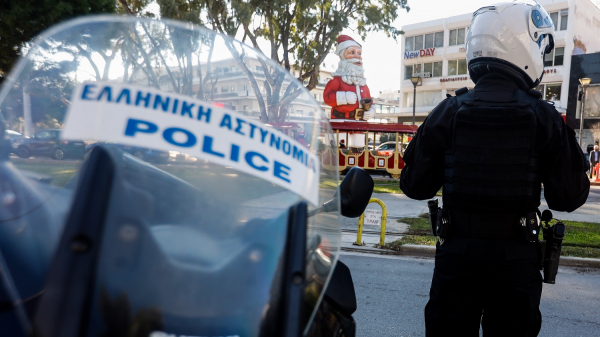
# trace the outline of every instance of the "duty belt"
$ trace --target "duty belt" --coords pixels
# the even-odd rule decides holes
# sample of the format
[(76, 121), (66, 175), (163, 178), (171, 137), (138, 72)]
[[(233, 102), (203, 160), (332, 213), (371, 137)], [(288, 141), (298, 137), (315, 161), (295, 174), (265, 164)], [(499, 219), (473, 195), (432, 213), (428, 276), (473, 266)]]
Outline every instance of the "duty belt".
[(519, 238), (520, 233), (518, 229), (520, 224), (522, 215), (515, 213), (478, 213), (466, 212), (455, 210), (450, 210), (451, 235), (466, 237), (505, 239), (514, 239)]

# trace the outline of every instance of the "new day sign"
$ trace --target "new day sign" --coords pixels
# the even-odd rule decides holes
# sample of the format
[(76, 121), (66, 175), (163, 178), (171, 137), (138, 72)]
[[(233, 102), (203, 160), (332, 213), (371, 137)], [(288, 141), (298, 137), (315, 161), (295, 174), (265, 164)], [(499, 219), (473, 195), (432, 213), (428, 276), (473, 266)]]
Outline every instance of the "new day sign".
[(166, 151), (175, 150), (250, 174), (274, 183), (300, 195), (314, 205), (318, 204), (319, 163), (317, 156), (298, 142), (282, 133), (255, 120), (226, 109), (216, 107), (208, 102), (151, 88), (107, 82), (87, 82), (78, 85), (74, 91), (64, 127), (63, 138), (75, 140), (95, 139), (99, 141), (114, 142)]

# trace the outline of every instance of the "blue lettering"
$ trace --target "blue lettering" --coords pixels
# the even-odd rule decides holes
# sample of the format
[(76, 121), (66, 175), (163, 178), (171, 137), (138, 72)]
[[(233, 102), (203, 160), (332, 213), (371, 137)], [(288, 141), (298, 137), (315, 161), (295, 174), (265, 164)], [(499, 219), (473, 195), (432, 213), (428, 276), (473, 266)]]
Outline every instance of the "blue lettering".
[(298, 148), (295, 146), (293, 146), (293, 150), (292, 152), (293, 158), (299, 161), (304, 164), (305, 162), (304, 158), (305, 158), (303, 150)]
[[(174, 145), (182, 147), (190, 147), (195, 145), (197, 141), (196, 137), (190, 132), (184, 129), (178, 128), (169, 128), (164, 130), (163, 134), (163, 138), (168, 142)], [(186, 142), (179, 142), (174, 139), (174, 134), (175, 132), (186, 134)]]
[(276, 136), (274, 135), (276, 134), (271, 133), (270, 144), (271, 148), (275, 144), (276, 149), (280, 149), (281, 142), (281, 138)]
[(239, 160), (240, 147), (238, 145), (232, 144), (231, 149), (230, 159), (233, 161), (238, 162)]
[(112, 87), (106, 86), (102, 89), (102, 90), (98, 96), (97, 101), (100, 101), (105, 93), (106, 93), (107, 98), (107, 102), (111, 102), (112, 101), (111, 88)]
[(231, 122), (231, 118), (228, 114), (224, 114), (223, 118), (220, 124), (220, 127), (227, 127), (230, 131), (232, 128)]
[(150, 122), (134, 119), (130, 118), (127, 123), (125, 134), (127, 136), (134, 137), (137, 132), (146, 133), (155, 133), (158, 129), (157, 125)]
[(188, 104), (186, 101), (183, 101), (183, 104), (181, 112), (181, 116), (184, 116), (185, 114), (189, 115), (190, 118), (194, 118), (193, 117), (191, 110), (191, 109), (195, 104), (193, 103), (189, 105)]
[(119, 103), (125, 95), (126, 99), (126, 102), (128, 105), (131, 104), (130, 94), (130, 90), (128, 89), (123, 89), (119, 95), (116, 102)]
[(217, 152), (212, 149), (213, 139), (212, 137), (208, 136), (204, 136), (203, 146), (202, 151), (206, 153), (214, 155), (220, 157), (224, 158), (225, 156), (224, 154)]
[(175, 98), (174, 103), (172, 110), (172, 112), (174, 115), (177, 111), (179, 101), (180, 100), (176, 99)]
[(289, 172), (291, 168), (277, 161), (274, 161), (274, 173), (273, 171), (274, 176), (279, 178), (289, 183), (292, 182), (287, 178), (284, 176), (289, 176)]
[(165, 112), (167, 112), (170, 101), (170, 97), (166, 97), (166, 98), (163, 102), (163, 100), (161, 96), (157, 94), (155, 97), (153, 107), (153, 108), (155, 111), (160, 104), (162, 109)]
[(237, 128), (236, 126), (235, 132), (241, 134), (241, 135), (245, 135), (241, 130), (243, 126), (244, 123), (246, 123), (245, 121), (238, 118), (236, 118), (237, 124)]
[(254, 136), (254, 132), (257, 127), (258, 126), (253, 125), (255, 124), (249, 123), (250, 127), (251, 127), (250, 134), (250, 138), (254, 139), (253, 138)]
[(201, 120), (202, 116), (205, 116), (206, 118), (206, 123), (209, 123), (210, 121), (211, 112), (211, 108), (207, 108), (207, 110), (208, 111), (204, 112), (204, 107), (202, 106), (200, 106), (198, 110), (198, 113), (197, 120)]
[(286, 140), (284, 140), (282, 148), (283, 148), (283, 152), (288, 155), (290, 154), (291, 150), (291, 144)]
[(250, 151), (246, 153), (245, 158), (246, 162), (253, 168), (260, 171), (267, 171), (269, 167), (263, 166), (259, 166), (254, 163), (253, 160), (255, 157), (259, 157), (260, 159), (266, 163), (268, 163), (268, 159), (266, 157), (259, 153), (252, 151)]
[(135, 105), (138, 106), (139, 106), (140, 102), (143, 101), (144, 101), (144, 107), (148, 107), (150, 102), (151, 94), (152, 93), (147, 93), (144, 97), (142, 91), (138, 91), (137, 93)]
[(91, 84), (87, 84), (86, 86), (85, 84), (82, 94), (81, 99), (88, 100), (93, 100), (92, 98), (88, 97), (88, 94), (93, 94), (93, 91), (92, 93), (91, 89), (96, 87), (96, 85)]
[(261, 138), (261, 142), (264, 143), (265, 143), (265, 140), (268, 133), (268, 130), (264, 130), (261, 128), (260, 127)]

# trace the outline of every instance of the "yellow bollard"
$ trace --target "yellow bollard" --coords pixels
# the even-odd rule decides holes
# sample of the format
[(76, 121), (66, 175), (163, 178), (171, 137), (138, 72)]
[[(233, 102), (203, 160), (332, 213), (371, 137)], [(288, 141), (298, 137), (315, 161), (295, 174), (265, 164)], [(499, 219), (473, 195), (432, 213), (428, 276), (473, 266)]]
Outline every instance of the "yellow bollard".
[[(386, 225), (387, 213), (387, 209), (384, 203), (380, 199), (372, 198), (368, 203), (378, 203), (382, 209), (381, 223), (380, 244), (379, 242), (380, 247), (383, 247), (385, 243), (385, 235)], [(357, 240), (353, 245), (364, 245), (362, 242), (362, 234), (364, 218), (364, 212), (359, 218), (357, 234)]]

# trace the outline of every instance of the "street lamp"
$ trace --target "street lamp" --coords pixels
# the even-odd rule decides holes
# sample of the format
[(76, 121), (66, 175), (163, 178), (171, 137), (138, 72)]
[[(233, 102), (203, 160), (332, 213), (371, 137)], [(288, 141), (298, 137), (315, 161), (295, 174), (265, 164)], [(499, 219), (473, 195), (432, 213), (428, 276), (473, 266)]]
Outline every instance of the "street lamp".
[(420, 76), (416, 76), (414, 75), (410, 77), (410, 79), (414, 87), (413, 106), (413, 116), (412, 125), (415, 125), (415, 113), (416, 95), (416, 88), (419, 81), (421, 79)]
[(580, 115), (579, 145), (582, 147), (582, 136), (584, 121), (585, 100), (586, 89), (587, 87), (591, 82), (591, 78), (580, 78), (579, 80), (582, 86), (582, 105)]

